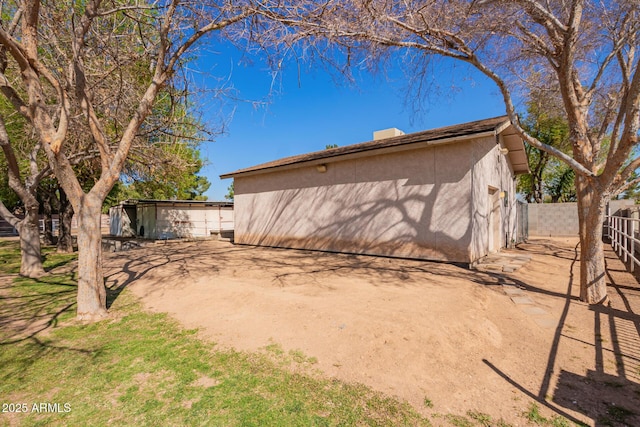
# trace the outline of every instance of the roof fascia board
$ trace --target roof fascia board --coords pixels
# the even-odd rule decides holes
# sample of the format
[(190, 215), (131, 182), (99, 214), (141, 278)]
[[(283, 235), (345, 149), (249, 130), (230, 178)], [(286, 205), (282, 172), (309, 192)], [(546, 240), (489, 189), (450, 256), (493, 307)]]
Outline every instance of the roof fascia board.
[(507, 120), (503, 123), (499, 125), (495, 128), (495, 134), (498, 135), (500, 134), (509, 127), (511, 126), (511, 122)]
[[(182, 205), (195, 206), (222, 206), (233, 205), (233, 202), (211, 201), (189, 200), (166, 200), (144, 199), (135, 199), (125, 204), (128, 206), (142, 206), (146, 205), (167, 206), (178, 206)], [(119, 203), (123, 205), (123, 202)]]
[(276, 171), (283, 171), (324, 164), (384, 154), (401, 152), (441, 145), (449, 144), (462, 141), (487, 137), (494, 137), (497, 131), (491, 130), (477, 133), (440, 139), (406, 144), (388, 147), (374, 148), (364, 151), (333, 156), (285, 165), (275, 166), (257, 170), (238, 173), (231, 173), (220, 175), (221, 179), (258, 175)]

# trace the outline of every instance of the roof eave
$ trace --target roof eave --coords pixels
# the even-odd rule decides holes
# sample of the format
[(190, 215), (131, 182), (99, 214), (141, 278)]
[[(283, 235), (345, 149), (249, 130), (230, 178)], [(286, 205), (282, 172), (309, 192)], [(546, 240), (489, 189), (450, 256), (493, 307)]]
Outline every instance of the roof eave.
[(524, 142), (520, 136), (515, 130), (511, 124), (501, 129), (500, 133), (503, 144), (509, 151), (507, 155), (508, 160), (510, 163), (515, 175), (530, 173), (527, 155), (525, 149)]
[(294, 162), (288, 164), (262, 168), (248, 171), (238, 171), (220, 175), (221, 179), (235, 178), (241, 176), (248, 176), (261, 174), (276, 171), (288, 170), (328, 163), (328, 161), (341, 161), (384, 154), (413, 150), (433, 146), (449, 144), (466, 140), (498, 135), (495, 128), (491, 130), (444, 138), (386, 147), (373, 147), (369, 149), (352, 153), (333, 155), (329, 152), (327, 156), (311, 160)]

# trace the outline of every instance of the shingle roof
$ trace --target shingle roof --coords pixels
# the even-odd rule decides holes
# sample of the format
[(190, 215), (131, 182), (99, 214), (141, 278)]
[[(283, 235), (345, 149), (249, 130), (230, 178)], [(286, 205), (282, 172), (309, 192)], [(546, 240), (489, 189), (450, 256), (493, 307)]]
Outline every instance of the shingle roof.
[(286, 166), (318, 160), (326, 159), (387, 148), (402, 146), (418, 143), (431, 142), (436, 143), (443, 140), (448, 140), (496, 130), (509, 122), (508, 115), (497, 117), (424, 131), (393, 137), (313, 152), (284, 158), (219, 175), (223, 179), (243, 174), (278, 168)]

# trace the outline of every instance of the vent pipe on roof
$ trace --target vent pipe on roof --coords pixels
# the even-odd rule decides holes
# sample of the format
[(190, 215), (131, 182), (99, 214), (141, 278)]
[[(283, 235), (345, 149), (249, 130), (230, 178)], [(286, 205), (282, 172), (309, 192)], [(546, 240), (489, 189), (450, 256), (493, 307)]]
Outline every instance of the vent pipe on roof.
[(388, 128), (390, 129), (386, 129), (373, 132), (373, 139), (376, 140), (380, 140), (392, 137), (404, 135), (405, 134), (403, 131), (396, 128)]

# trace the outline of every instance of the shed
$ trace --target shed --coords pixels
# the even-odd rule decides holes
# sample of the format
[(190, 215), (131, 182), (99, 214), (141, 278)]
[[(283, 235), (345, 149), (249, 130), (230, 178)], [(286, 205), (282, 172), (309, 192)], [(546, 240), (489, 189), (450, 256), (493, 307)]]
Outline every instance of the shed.
[(515, 176), (528, 171), (528, 163), (522, 140), (516, 133), (507, 116), (493, 118), (404, 135), (396, 129), (376, 133), (372, 141), (285, 158), (224, 174), (221, 178), (234, 178), (235, 202), (235, 243), (446, 261), (472, 264), (479, 259), (512, 243), (516, 233)]
[(192, 237), (207, 237), (233, 231), (234, 227), (234, 218), (233, 203), (186, 200), (128, 200), (110, 208), (110, 234), (114, 236), (137, 236), (150, 239), (166, 239)]

